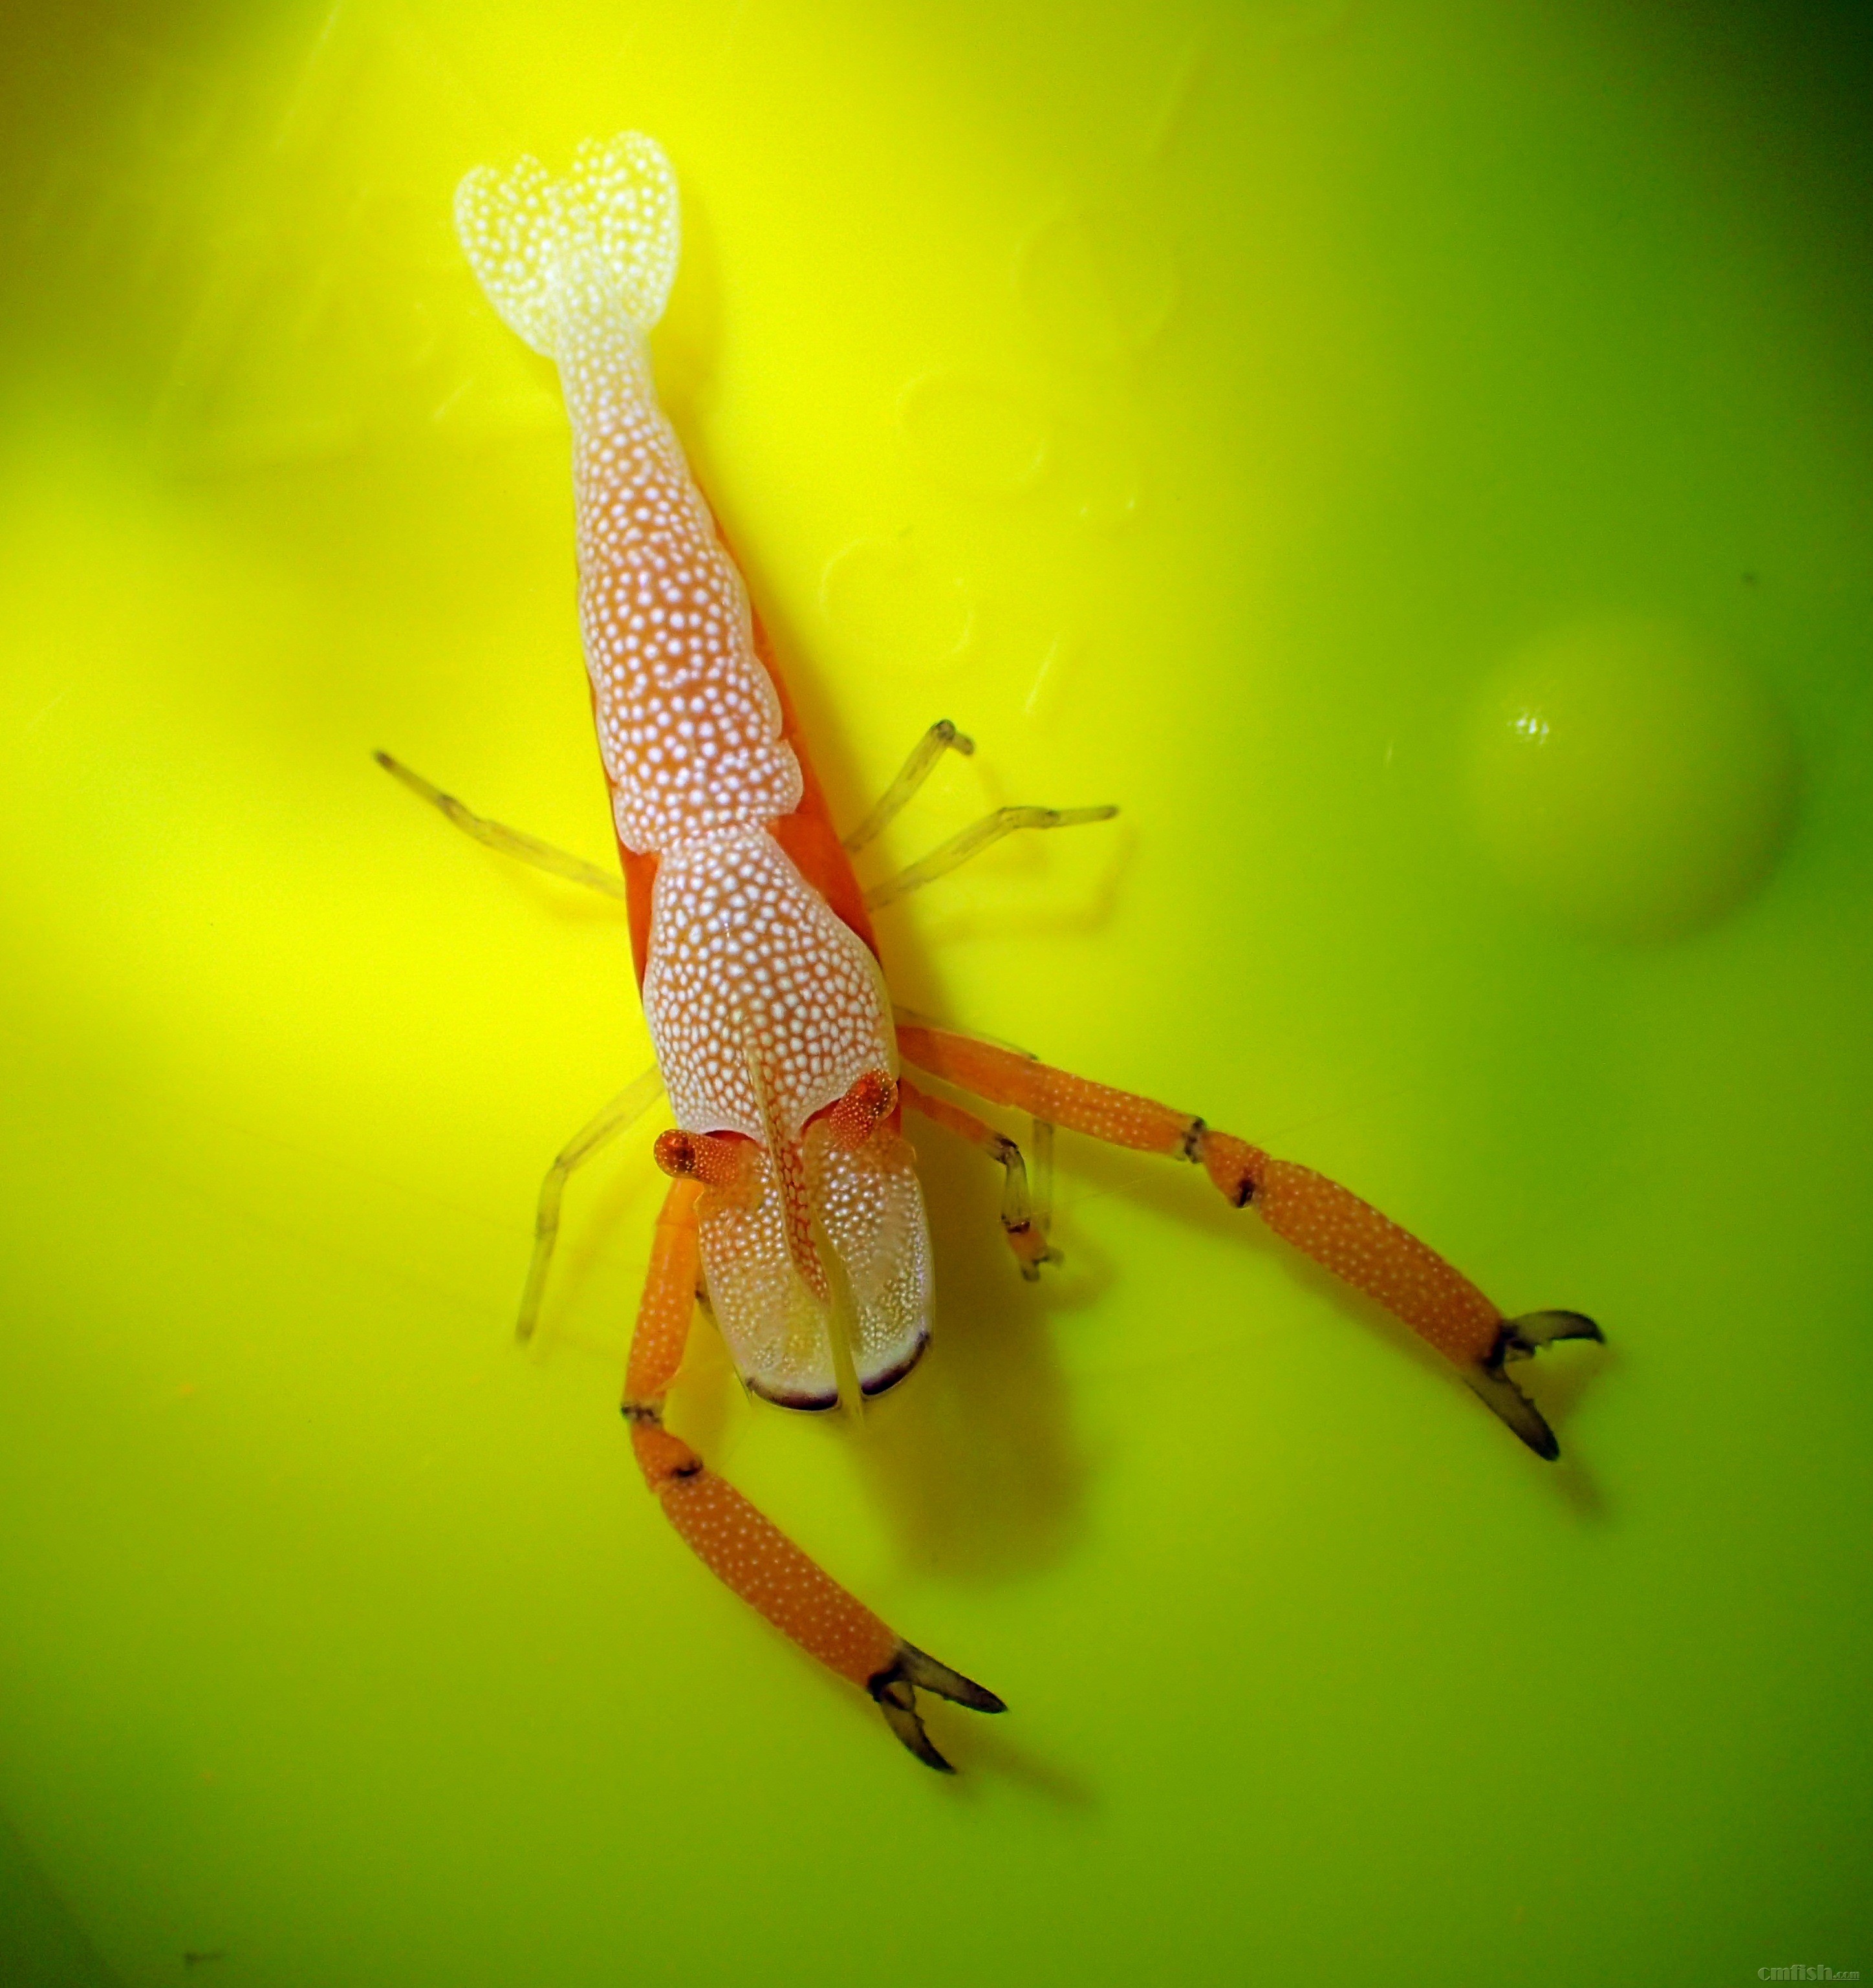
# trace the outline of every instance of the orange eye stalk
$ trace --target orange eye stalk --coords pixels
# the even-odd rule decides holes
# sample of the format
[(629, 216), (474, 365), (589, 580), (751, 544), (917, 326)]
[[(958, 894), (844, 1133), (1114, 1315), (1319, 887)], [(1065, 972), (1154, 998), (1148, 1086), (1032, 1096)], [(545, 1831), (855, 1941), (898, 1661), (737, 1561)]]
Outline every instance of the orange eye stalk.
[(654, 1156), (658, 1167), (674, 1179), (694, 1179), (708, 1188), (731, 1195), (752, 1193), (758, 1183), (758, 1148), (743, 1136), (691, 1133), (673, 1128), (661, 1134), (654, 1143)]
[(874, 1069), (862, 1073), (840, 1100), (819, 1114), (837, 1145), (848, 1151), (856, 1151), (867, 1142), (877, 1126), (894, 1112), (898, 1102), (898, 1084), (886, 1071)]

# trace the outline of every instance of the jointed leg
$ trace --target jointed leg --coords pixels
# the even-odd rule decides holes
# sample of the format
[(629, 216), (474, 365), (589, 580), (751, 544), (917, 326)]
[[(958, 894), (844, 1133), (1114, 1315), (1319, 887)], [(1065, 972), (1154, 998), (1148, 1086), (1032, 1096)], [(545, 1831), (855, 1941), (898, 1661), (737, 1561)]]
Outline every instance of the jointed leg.
[(377, 763), (415, 794), (443, 813), (455, 825), (483, 844), (543, 870), (619, 899), (626, 898), (626, 887), (621, 877), (527, 834), (475, 813), (454, 796), (446, 793), (381, 750), (373, 755)]
[(611, 1100), (570, 1141), (556, 1157), (542, 1182), (537, 1205), (535, 1239), (516, 1323), (516, 1337), (523, 1342), (531, 1338), (535, 1329), (546, 1276), (556, 1243), (563, 1188), (569, 1175), (641, 1118), (661, 1094), (663, 1085), (658, 1070), (654, 1065)]
[(900, 1049), (907, 1060), (976, 1095), (1115, 1144), (1197, 1162), (1235, 1206), (1253, 1205), (1272, 1229), (1334, 1273), (1377, 1300), (1457, 1366), (1467, 1383), (1533, 1450), (1551, 1460), (1559, 1447), (1543, 1417), (1505, 1373), (1505, 1365), (1559, 1339), (1602, 1337), (1594, 1321), (1572, 1311), (1543, 1311), (1508, 1320), (1476, 1286), (1422, 1242), (1337, 1183), (1146, 1098), (1119, 1091), (952, 1032), (902, 1023), (898, 1030)]
[[(1037, 1116), (1030, 1117), (1032, 1165), (1030, 1182), (1033, 1222), (1043, 1239), (1050, 1239), (1054, 1178), (1054, 1124), (1050, 1121)], [(1062, 1260), (1060, 1251), (1049, 1248), (1046, 1260), (1058, 1263)]]
[(926, 780), (945, 750), (952, 749), (965, 757), (974, 753), (974, 741), (958, 731), (953, 722), (945, 718), (932, 725), (917, 745), (884, 795), (859, 826), (844, 838), (843, 845), (848, 853), (854, 853), (873, 840), (905, 806)]
[(1006, 806), (976, 822), (921, 860), (865, 892), (867, 909), (877, 910), (948, 874), (1009, 834), (1019, 830), (1068, 827), (1111, 820), (1120, 811), (1114, 805), (1057, 810), (1038, 806)]
[(985, 1712), (1006, 1709), (997, 1697), (907, 1643), (819, 1567), (725, 1479), (708, 1471), (695, 1450), (662, 1427), (663, 1404), (683, 1357), (699, 1266), (697, 1206), (705, 1188), (693, 1175), (674, 1180), (658, 1222), (649, 1272), (629, 1358), (623, 1407), (641, 1469), (676, 1530), (723, 1582), (812, 1656), (871, 1693), (899, 1740), (929, 1767), (952, 1770), (926, 1735), (915, 1702), (918, 1687)]
[(1006, 1169), (1000, 1222), (1025, 1280), (1037, 1281), (1043, 1263), (1060, 1262), (1060, 1253), (1049, 1246), (1046, 1230), (1046, 1209), (1036, 1210), (1021, 1150), (1015, 1141), (996, 1131), (984, 1121), (954, 1103), (922, 1090), (901, 1077), (896, 1092), (902, 1104), (977, 1146)]
[[(867, 909), (877, 909), (949, 873), (1008, 834), (1024, 829), (1046, 829), (1075, 826), (1109, 820), (1119, 811), (1114, 806), (1060, 810), (1034, 806), (1004, 807), (971, 826), (923, 859), (869, 891), (864, 898)], [(966, 756), (974, 753), (974, 742), (946, 718), (932, 725), (915, 749), (884, 796), (859, 826), (843, 840), (845, 850), (852, 854), (867, 846), (894, 819), (925, 781), (946, 749)]]

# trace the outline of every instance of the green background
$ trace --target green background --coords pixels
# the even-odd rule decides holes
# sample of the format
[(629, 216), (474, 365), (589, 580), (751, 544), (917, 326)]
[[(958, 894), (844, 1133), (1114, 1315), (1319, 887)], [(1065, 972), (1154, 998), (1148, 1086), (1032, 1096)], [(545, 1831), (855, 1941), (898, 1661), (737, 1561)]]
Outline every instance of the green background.
[[(8, 1980), (368, 1983), (1750, 1981), (1766, 1966), (1870, 1969), (1867, 1666), (1872, 624), (1866, 73), (1853, 16), (1411, 0), (13, 8), (6, 28), (0, 261), (0, 1956)], [(977, 1155), (920, 1132), (941, 1289), (923, 1369), (860, 1424), (751, 1408), (703, 1330), (671, 1407), (718, 1466), (913, 1640), (983, 1679), (1014, 1709), (1004, 1720), (935, 1716), (962, 1774), (917, 1769), (850, 1690), (814, 1670), (691, 1563), (642, 1494), (614, 1410), (658, 1182), (647, 1136), (574, 1183), (539, 1358), (509, 1337), (539, 1173), (562, 1140), (648, 1060), (614, 907), (498, 860), (419, 809), (370, 764), (387, 747), (467, 799), (601, 860), (610, 847), (573, 613), (566, 439), (553, 375), (495, 323), (453, 242), (449, 201), (460, 174), (526, 149), (561, 165), (582, 136), (655, 134), (674, 161), (686, 251), (654, 351), (674, 418), (775, 631), (836, 808), (855, 817), (919, 732), (947, 714), (976, 737), (894, 831), (870, 875), (1006, 801), (1119, 802), (1118, 822), (1011, 845), (885, 915), (886, 963), (906, 1003), (1202, 1113), (1338, 1177), (1446, 1250), (1510, 1310), (1567, 1305), (1601, 1320), (1611, 1342), (1544, 1356), (1532, 1389), (1565, 1450), (1550, 1468), (1523, 1451), (1445, 1368), (1193, 1175), (1062, 1141), (1057, 1236), (1068, 1262), (1038, 1290), (1006, 1261)]]

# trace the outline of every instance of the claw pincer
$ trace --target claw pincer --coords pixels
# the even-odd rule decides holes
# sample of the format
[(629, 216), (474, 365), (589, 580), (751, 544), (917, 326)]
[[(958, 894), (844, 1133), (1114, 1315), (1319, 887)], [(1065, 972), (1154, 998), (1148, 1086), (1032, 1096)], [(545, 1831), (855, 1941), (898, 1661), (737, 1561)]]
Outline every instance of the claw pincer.
[(1234, 1207), (1253, 1207), (1274, 1232), (1344, 1282), (1374, 1298), (1455, 1365), (1466, 1383), (1531, 1449), (1550, 1461), (1559, 1457), (1559, 1445), (1543, 1417), (1503, 1368), (1560, 1338), (1603, 1339), (1594, 1321), (1574, 1311), (1543, 1311), (1510, 1320), (1475, 1284), (1421, 1239), (1337, 1182), (1145, 1097), (1122, 1092), (951, 1031), (907, 1024), (899, 1026), (900, 1046), (908, 1061), (978, 1095), (1115, 1144), (1197, 1163)]

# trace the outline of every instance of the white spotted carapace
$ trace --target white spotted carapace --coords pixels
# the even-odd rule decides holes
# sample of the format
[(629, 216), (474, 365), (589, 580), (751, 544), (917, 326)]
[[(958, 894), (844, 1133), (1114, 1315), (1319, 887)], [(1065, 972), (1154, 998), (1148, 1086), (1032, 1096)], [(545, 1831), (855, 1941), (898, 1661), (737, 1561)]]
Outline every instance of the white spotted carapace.
[(469, 174), (456, 197), (457, 225), (472, 266), (496, 312), (535, 350), (556, 361), (573, 427), (581, 624), (600, 745), (628, 883), (648, 895), (647, 931), (637, 933), (644, 1008), (678, 1125), (688, 1133), (739, 1136), (754, 1147), (748, 1192), (703, 1197), (700, 1219), (703, 1271), (717, 1320), (745, 1381), (759, 1393), (793, 1407), (830, 1407), (840, 1391), (832, 1331), (835, 1297), (820, 1246), (837, 1257), (858, 1385), (874, 1394), (910, 1370), (928, 1336), (930, 1253), (921, 1194), (895, 1109), (864, 1143), (842, 1142), (819, 1117), (868, 1073), (898, 1071), (893, 1017), (862, 912), (829, 904), (823, 876), (810, 880), (793, 850), (837, 847), (819, 827), (824, 806), (792, 743), (782, 694), (761, 658), (745, 590), (654, 391), (646, 337), (661, 314), (678, 261), (678, 208), (674, 174), (654, 140), (629, 134), (581, 147), (565, 180), (553, 181), (536, 161)]

